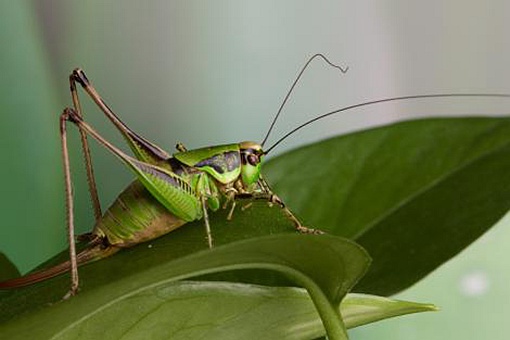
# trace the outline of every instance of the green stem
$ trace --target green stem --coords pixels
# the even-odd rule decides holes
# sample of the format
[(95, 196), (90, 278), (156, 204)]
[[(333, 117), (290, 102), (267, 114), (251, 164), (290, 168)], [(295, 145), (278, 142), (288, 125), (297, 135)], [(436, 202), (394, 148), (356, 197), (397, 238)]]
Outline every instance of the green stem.
[[(306, 282), (308, 283), (300, 282), (308, 292), (318, 312), (326, 332), (328, 339), (333, 340), (348, 340), (349, 338), (344, 324), (338, 308), (335, 308), (323, 293), (321, 289), (314, 283)], [(298, 278), (293, 277), (297, 282)]]

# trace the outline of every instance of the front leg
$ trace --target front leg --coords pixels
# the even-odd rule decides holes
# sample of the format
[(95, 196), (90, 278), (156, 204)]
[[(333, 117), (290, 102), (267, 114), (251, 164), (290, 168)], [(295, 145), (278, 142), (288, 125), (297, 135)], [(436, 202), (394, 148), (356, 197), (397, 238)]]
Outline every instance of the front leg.
[(286, 206), (284, 202), (282, 201), (280, 197), (272, 193), (265, 194), (260, 198), (267, 199), (271, 203), (279, 205), (282, 210), (287, 217), (292, 221), (296, 230), (301, 233), (310, 234), (324, 234), (324, 232), (318, 229), (310, 228), (302, 225), (301, 223), (295, 216)]
[(248, 193), (250, 192), (240, 193), (236, 194), (235, 199), (248, 199), (265, 200), (273, 204), (277, 204), (282, 210), (289, 220), (293, 223), (296, 230), (301, 233), (310, 234), (324, 234), (324, 232), (318, 229), (309, 228), (302, 225), (301, 223), (295, 216), (286, 206), (284, 202), (275, 194), (270, 191), (267, 186), (267, 192), (256, 192)]
[(209, 221), (209, 217), (208, 217), (206, 197), (202, 195), (201, 198), (200, 196), (202, 206), (204, 223), (205, 225), (206, 236), (208, 244), (208, 246), (211, 250), (213, 247), (213, 241), (212, 234)]
[(231, 221), (236, 205), (235, 196), (240, 193), (234, 188), (227, 188), (224, 194), (226, 198), (225, 201), (223, 205), (223, 209), (225, 209), (228, 207), (229, 203), (231, 203), (231, 207), (227, 216), (227, 220)]
[(282, 200), (276, 195), (273, 192), (269, 185), (264, 178), (265, 177), (260, 176), (258, 183), (262, 191), (267, 197), (268, 201), (279, 205), (286, 215), (295, 225), (295, 229), (301, 233), (316, 234), (324, 234), (324, 232), (318, 229), (310, 228), (303, 226), (301, 223), (294, 215), (286, 206)]

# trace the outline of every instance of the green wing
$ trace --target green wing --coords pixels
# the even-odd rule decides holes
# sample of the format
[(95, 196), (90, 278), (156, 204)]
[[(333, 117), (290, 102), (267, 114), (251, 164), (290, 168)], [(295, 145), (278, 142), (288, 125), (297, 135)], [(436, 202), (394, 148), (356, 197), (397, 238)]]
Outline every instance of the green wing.
[(181, 177), (167, 170), (160, 167), (132, 159), (126, 164), (134, 171), (138, 178), (151, 194), (173, 214), (186, 221), (192, 221), (202, 217), (202, 209), (200, 201), (190, 184)]
[(140, 181), (155, 198), (172, 213), (176, 216), (187, 222), (201, 218), (203, 213), (200, 200), (192, 187), (188, 181), (182, 177), (170, 171), (159, 166), (141, 161), (129, 156), (114, 146), (102, 137), (89, 125), (78, 117), (74, 117), (73, 122), (108, 149), (128, 166), (137, 176)]

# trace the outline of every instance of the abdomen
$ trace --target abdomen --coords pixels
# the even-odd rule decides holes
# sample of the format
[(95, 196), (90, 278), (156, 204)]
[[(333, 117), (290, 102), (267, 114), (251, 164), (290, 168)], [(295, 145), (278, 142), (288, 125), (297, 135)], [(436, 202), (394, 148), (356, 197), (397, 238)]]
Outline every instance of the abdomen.
[(119, 247), (129, 247), (142, 242), (149, 241), (176, 229), (187, 223), (172, 214), (151, 195), (139, 181), (134, 181), (122, 192), (104, 214), (102, 218), (96, 225), (93, 232), (96, 235), (106, 237), (110, 244)]

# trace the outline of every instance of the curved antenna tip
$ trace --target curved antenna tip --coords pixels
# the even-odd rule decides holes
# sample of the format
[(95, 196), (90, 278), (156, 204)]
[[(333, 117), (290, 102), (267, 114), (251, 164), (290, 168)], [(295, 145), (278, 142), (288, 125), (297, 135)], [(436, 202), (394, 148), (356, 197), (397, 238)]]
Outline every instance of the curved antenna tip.
[(393, 97), (369, 101), (364, 102), (351, 105), (335, 110), (323, 114), (309, 120), (296, 127), (284, 135), (265, 151), (265, 154), (267, 154), (283, 141), (290, 136), (299, 130), (312, 123), (330, 116), (334, 114), (342, 112), (356, 108), (389, 102), (416, 99), (434, 98), (457, 97), (482, 97), (505, 98), (510, 98), (510, 94), (500, 93), (442, 93), (437, 94), (409, 95), (405, 96)]
[(310, 57), (303, 67), (301, 69), (298, 75), (295, 79), (280, 106), (265, 136), (260, 144), (263, 147), (268, 138), (275, 125), (275, 124), (281, 113), (283, 108), (288, 100), (295, 87), (303, 74), (312, 61), (318, 58), (321, 58), (327, 64), (332, 67), (340, 70), (344, 74), (348, 71), (349, 67), (343, 68), (333, 63), (325, 56), (321, 53), (317, 53)]

